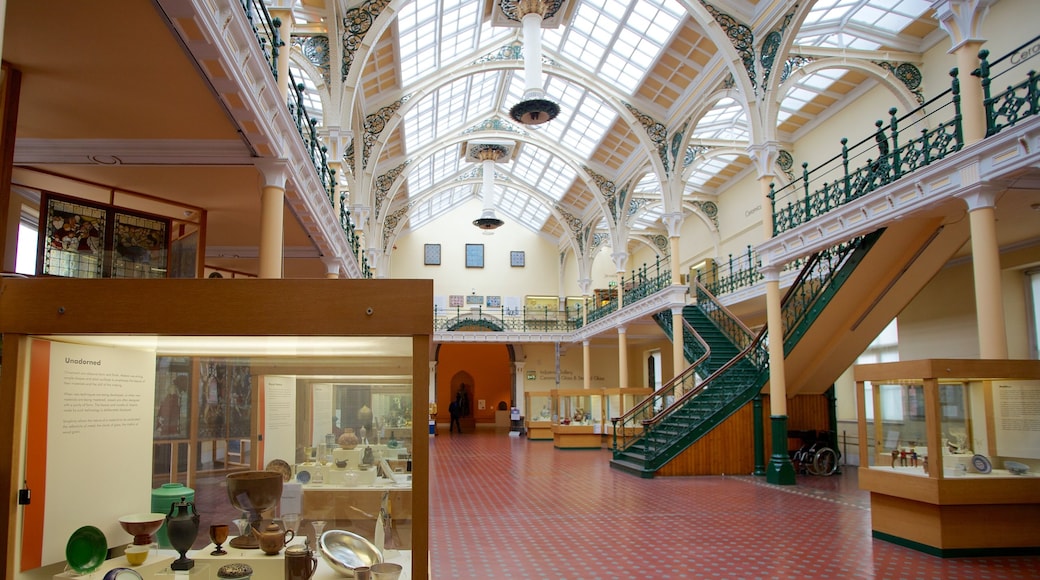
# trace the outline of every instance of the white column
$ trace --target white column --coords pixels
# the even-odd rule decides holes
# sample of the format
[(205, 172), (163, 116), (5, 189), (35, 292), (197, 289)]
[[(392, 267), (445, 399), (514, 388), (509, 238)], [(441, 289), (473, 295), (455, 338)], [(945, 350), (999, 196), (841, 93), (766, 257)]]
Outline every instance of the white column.
[(978, 190), (962, 196), (968, 206), (971, 236), (971, 241), (980, 359), (1007, 359), (1008, 348), (1001, 276), (999, 248), (996, 231), (995, 206), (997, 195), (1003, 190), (979, 185)]

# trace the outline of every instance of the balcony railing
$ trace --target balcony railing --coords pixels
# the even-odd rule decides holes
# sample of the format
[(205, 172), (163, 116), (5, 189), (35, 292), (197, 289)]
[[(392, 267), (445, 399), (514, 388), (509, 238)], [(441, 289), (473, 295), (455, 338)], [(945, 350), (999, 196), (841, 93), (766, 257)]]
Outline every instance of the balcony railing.
[[(652, 295), (671, 285), (670, 259), (657, 256), (653, 267), (646, 264), (621, 277), (620, 286), (623, 290), (622, 300), (625, 305), (629, 304)], [(618, 297), (614, 296), (597, 306), (589, 308), (587, 318), (588, 323), (600, 319), (618, 310)]]
[[(1005, 90), (995, 95), (991, 94), (991, 86), (993, 81), (1021, 67), (1040, 50), (1040, 36), (1039, 35), (992, 63), (988, 61), (989, 51), (984, 49), (979, 52), (980, 67), (971, 74), (981, 79), (987, 123), (987, 137), (992, 136), (1026, 118), (1040, 114), (1040, 82), (1034, 70), (1029, 70), (1024, 81), (1008, 86)], [(994, 75), (995, 68), (998, 72)]]
[(581, 314), (580, 307), (559, 310), (546, 307), (531, 307), (513, 308), (503, 307), (491, 308), (475, 305), (471, 307), (434, 308), (434, 331), (459, 331), (484, 329), (494, 331), (533, 332), (572, 332), (581, 326)]
[[(847, 137), (841, 140), (842, 152), (811, 171), (804, 162), (801, 177), (781, 188), (770, 191), (774, 236), (794, 228), (948, 156), (963, 147), (958, 70), (951, 69), (951, 88), (903, 116), (897, 117), (897, 108), (889, 109), (890, 119), (886, 126), (882, 120), (875, 122), (876, 132), (849, 147)], [(909, 129), (918, 129), (919, 136), (905, 140)], [(936, 124), (934, 130), (927, 127), (928, 120)]]
[[(308, 118), (304, 102), (304, 84), (296, 82), (290, 70), (286, 81), (289, 86), (287, 108), (295, 124), (312, 163), (322, 184), (324, 195), (331, 207), (335, 207), (336, 177), (335, 170), (329, 166), (328, 151), (317, 130), (317, 119)], [(270, 67), (275, 80), (279, 81), (277, 69), (279, 53), (285, 43), (280, 36), (281, 20), (271, 17), (266, 6), (261, 0), (241, 0), (243, 8), (256, 37), (262, 52)], [(349, 218), (349, 211), (345, 216), (341, 210), (340, 224), (346, 234), (355, 258), (360, 266), (364, 277), (371, 278), (371, 272), (357, 238), (353, 223)]]

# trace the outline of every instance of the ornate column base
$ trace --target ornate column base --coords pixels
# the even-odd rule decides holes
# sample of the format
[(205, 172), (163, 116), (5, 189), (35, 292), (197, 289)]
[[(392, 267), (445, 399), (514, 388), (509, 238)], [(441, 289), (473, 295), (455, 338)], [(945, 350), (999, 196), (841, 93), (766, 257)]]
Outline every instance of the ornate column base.
[(767, 483), (779, 485), (794, 485), (796, 481), (794, 468), (787, 451), (787, 415), (771, 415), (772, 455), (765, 474)]

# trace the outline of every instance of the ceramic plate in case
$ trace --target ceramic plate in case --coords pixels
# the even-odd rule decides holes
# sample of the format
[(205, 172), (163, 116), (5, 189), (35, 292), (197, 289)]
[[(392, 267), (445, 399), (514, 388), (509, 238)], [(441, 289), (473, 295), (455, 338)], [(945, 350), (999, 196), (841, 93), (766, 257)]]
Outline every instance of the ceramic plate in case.
[(66, 546), (66, 559), (69, 567), (74, 571), (80, 574), (85, 574), (97, 570), (106, 559), (108, 549), (107, 540), (102, 531), (94, 526), (83, 526), (75, 531), (70, 537)]
[(274, 459), (267, 464), (265, 468), (266, 471), (273, 471), (281, 474), (283, 478), (283, 482), (289, 482), (292, 478), (292, 469), (287, 462), (281, 459)]
[(972, 457), (972, 465), (979, 473), (986, 474), (990, 473), (992, 470), (991, 462), (984, 456), (980, 454), (977, 454)]
[(311, 479), (311, 474), (309, 470), (305, 469), (298, 469), (297, 472), (296, 478), (300, 483), (305, 484), (309, 483)]
[(103, 580), (143, 580), (142, 576), (136, 571), (129, 568), (122, 567), (120, 568), (115, 568), (106, 573)]

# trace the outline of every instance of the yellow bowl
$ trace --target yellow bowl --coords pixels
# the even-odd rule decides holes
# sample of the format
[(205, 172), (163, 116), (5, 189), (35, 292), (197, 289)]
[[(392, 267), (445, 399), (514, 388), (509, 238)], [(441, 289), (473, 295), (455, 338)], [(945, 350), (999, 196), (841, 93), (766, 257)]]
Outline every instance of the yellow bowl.
[(142, 565), (148, 558), (150, 550), (150, 546), (135, 545), (131, 544), (125, 550), (124, 554), (130, 565), (135, 566)]

